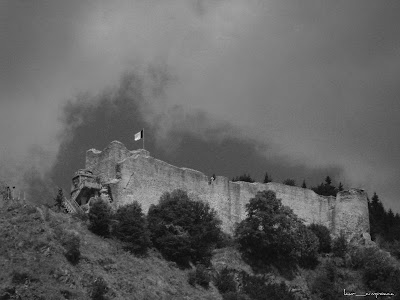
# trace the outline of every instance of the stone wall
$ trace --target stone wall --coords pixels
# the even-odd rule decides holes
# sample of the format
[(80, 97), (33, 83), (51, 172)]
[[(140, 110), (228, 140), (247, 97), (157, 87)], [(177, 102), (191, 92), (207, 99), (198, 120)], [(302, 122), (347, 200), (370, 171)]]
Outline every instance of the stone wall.
[(338, 193), (337, 197), (321, 197), (311, 190), (272, 182), (267, 184), (242, 182), (230, 182), (227, 177), (219, 176), (210, 184), (209, 177), (198, 171), (186, 168), (180, 168), (154, 158), (145, 150), (130, 151), (120, 142), (114, 141), (102, 151), (92, 149), (87, 151), (86, 162), (86, 168), (91, 170), (94, 174), (100, 176), (102, 180), (110, 185), (115, 206), (120, 206), (137, 200), (142, 206), (143, 211), (147, 212), (151, 204), (157, 204), (162, 194), (178, 188), (186, 190), (191, 197), (208, 202), (212, 208), (216, 210), (222, 222), (224, 231), (231, 233), (235, 224), (246, 217), (245, 206), (249, 199), (255, 196), (258, 191), (267, 190), (273, 190), (284, 205), (291, 207), (294, 212), (308, 224), (317, 223), (327, 226), (334, 236), (343, 231), (350, 238), (355, 235), (359, 236), (365, 232), (369, 232), (369, 225), (367, 199), (365, 191), (353, 189)]

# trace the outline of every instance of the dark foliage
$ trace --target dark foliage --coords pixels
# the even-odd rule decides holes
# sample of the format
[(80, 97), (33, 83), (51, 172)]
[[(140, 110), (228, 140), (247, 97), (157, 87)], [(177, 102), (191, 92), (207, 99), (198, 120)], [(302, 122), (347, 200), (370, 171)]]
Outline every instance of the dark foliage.
[(292, 265), (296, 262), (314, 257), (318, 248), (318, 240), (316, 236), (304, 226), (299, 218), (294, 214), (290, 208), (282, 205), (281, 200), (276, 198), (275, 192), (271, 191), (264, 191), (259, 193), (246, 204), (247, 218), (239, 223), (235, 231), (236, 240), (243, 257), (253, 266), (264, 267), (270, 264), (281, 264)]
[(365, 251), (364, 262), (365, 260), (364, 275), (364, 280), (366, 284), (369, 288), (374, 290), (392, 292), (396, 294), (400, 293), (400, 270), (393, 258), (389, 258), (387, 254), (376, 248)]
[(311, 188), (313, 191), (320, 195), (325, 196), (336, 196), (338, 191), (338, 189), (334, 186), (332, 185), (332, 181), (330, 177), (328, 175), (325, 180), (325, 183), (322, 183), (316, 187)]
[(28, 273), (24, 272), (13, 271), (12, 275), (12, 279), (11, 282), (16, 285), (23, 284), (28, 280), (30, 279), (30, 275)]
[(92, 232), (96, 234), (104, 237), (109, 236), (111, 220), (112, 216), (112, 212), (111, 208), (108, 203), (98, 198), (92, 205), (89, 212), (89, 222), (90, 220), (89, 228)]
[(175, 190), (171, 193), (164, 193), (158, 205), (152, 205), (149, 210), (148, 217), (148, 222), (152, 241), (154, 245), (163, 255), (166, 259), (174, 261), (182, 267), (188, 267), (190, 262), (208, 265), (212, 255), (211, 253), (215, 246), (220, 240), (221, 235), (220, 222), (217, 218), (216, 213), (207, 203), (191, 200), (185, 191), (179, 190)]
[(302, 267), (309, 268), (314, 268), (318, 263), (318, 257), (319, 241), (318, 237), (314, 233), (314, 232), (309, 229), (304, 225), (300, 224), (297, 230), (298, 238), (297, 242), (298, 246), (298, 262)]
[(244, 173), (244, 174), (237, 177), (232, 178), (233, 183), (234, 182), (239, 181), (249, 182), (252, 183), (256, 181), (252, 179), (250, 175), (251, 174), (248, 174)]
[(293, 179), (287, 178), (289, 179), (285, 179), (282, 183), (289, 186), (296, 186), (295, 180)]
[(62, 240), (61, 242), (64, 247), (67, 250), (64, 254), (67, 259), (70, 263), (74, 265), (78, 263), (80, 259), (81, 255), (80, 250), (80, 240), (79, 235), (76, 234), (71, 232), (63, 232), (62, 235)]
[(224, 248), (228, 247), (232, 247), (235, 245), (235, 241), (234, 239), (231, 235), (221, 231), (220, 236), (216, 244), (216, 249)]
[(109, 289), (103, 278), (99, 277), (95, 279), (92, 285), (91, 294), (91, 299), (96, 300), (106, 300), (109, 298), (104, 295), (108, 292), (108, 288)]
[(196, 284), (200, 285), (201, 286), (206, 289), (208, 289), (211, 278), (205, 266), (201, 264), (200, 264), (198, 265), (197, 265), (195, 270), (189, 272), (188, 277), (188, 283), (194, 286)]
[(263, 183), (267, 183), (272, 182), (272, 177), (269, 176), (267, 172), (266, 171)]
[(243, 292), (247, 295), (252, 299), (257, 300), (271, 299), (272, 300), (294, 300), (296, 299), (293, 293), (291, 293), (286, 285), (283, 281), (279, 284), (265, 284), (265, 278), (258, 276), (254, 276), (244, 273), (242, 278), (243, 282)]
[(340, 234), (338, 237), (333, 240), (332, 253), (333, 251), (334, 256), (338, 257), (345, 258), (345, 254), (347, 253), (348, 244), (344, 234)]
[(63, 203), (64, 198), (63, 191), (60, 187), (56, 196), (54, 199), (54, 205), (58, 211), (64, 210)]
[(301, 187), (303, 188), (307, 188), (307, 186), (305, 181), (304, 179)]
[(142, 255), (146, 253), (148, 249), (151, 245), (150, 237), (150, 233), (147, 227), (146, 219), (142, 211), (141, 206), (136, 202), (132, 203), (118, 208), (118, 209), (114, 217), (115, 217), (116, 222), (113, 228), (113, 235), (126, 244), (126, 248), (133, 253)]
[(311, 293), (319, 299), (325, 299), (329, 300), (344, 299), (342, 287), (338, 285), (337, 280), (337, 267), (332, 261), (328, 261), (324, 267), (324, 272), (315, 278), (311, 288)]
[(331, 243), (332, 243), (330, 234), (329, 230), (326, 226), (318, 224), (312, 224), (307, 227), (318, 237), (319, 241), (319, 247), (318, 252), (321, 253), (330, 253), (331, 251)]
[(249, 300), (249, 298), (243, 294), (242, 293), (234, 292), (228, 292), (222, 295), (224, 300)]
[(256, 276), (250, 275), (244, 271), (239, 271), (232, 269), (225, 268), (220, 271), (215, 278), (214, 283), (223, 297), (224, 300), (227, 299), (231, 300), (238, 299), (253, 299), (257, 300), (268, 299), (286, 299), (291, 300), (296, 298), (289, 290), (284, 282), (267, 284), (264, 276)]
[(65, 254), (65, 256), (70, 263), (74, 265), (78, 263), (80, 259), (81, 255), (79, 248), (79, 243), (78, 245), (74, 244), (75, 245), (71, 245), (67, 250)]
[(222, 295), (230, 292), (235, 293), (237, 292), (237, 288), (236, 283), (234, 277), (236, 270), (225, 268), (224, 267), (216, 276), (214, 282), (219, 291)]

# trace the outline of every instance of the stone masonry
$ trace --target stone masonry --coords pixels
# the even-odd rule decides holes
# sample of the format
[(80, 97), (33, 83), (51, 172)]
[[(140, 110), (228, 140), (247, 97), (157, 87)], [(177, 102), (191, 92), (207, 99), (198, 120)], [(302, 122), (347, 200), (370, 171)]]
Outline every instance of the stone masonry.
[(361, 237), (365, 233), (369, 233), (369, 222), (367, 196), (363, 190), (355, 189), (339, 192), (336, 197), (326, 197), (318, 195), (314, 191), (273, 182), (265, 184), (261, 183), (233, 182), (222, 176), (216, 176), (215, 180), (210, 182), (210, 178), (201, 172), (186, 168), (180, 168), (151, 157), (148, 151), (142, 149), (130, 151), (121, 143), (117, 141), (113, 141), (102, 151), (91, 149), (86, 152), (86, 169), (90, 170), (95, 175), (100, 177), (102, 183), (109, 186), (112, 194), (113, 203), (115, 207), (136, 201), (141, 204), (146, 214), (151, 204), (157, 204), (162, 194), (178, 188), (185, 190), (192, 198), (208, 202), (212, 208), (216, 210), (222, 222), (222, 227), (225, 232), (232, 233), (235, 223), (239, 222), (245, 218), (245, 205), (258, 191), (269, 190), (276, 192), (277, 198), (281, 199), (283, 204), (290, 207), (306, 224), (315, 223), (327, 226), (333, 236), (337, 236), (342, 231), (348, 239)]

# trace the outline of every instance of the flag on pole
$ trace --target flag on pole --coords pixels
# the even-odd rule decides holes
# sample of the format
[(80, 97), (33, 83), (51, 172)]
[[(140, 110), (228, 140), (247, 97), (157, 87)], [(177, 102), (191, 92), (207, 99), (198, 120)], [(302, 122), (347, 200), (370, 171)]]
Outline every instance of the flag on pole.
[(143, 130), (141, 130), (141, 131), (135, 134), (134, 139), (136, 141), (137, 141), (143, 138), (144, 137), (143, 132)]

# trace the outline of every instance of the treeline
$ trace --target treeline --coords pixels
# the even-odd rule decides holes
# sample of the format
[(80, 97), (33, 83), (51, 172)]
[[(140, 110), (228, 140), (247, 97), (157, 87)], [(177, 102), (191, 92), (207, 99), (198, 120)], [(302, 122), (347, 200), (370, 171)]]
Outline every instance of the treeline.
[(371, 236), (373, 240), (381, 239), (379, 240), (389, 242), (400, 241), (400, 216), (397, 212), (395, 215), (390, 208), (387, 212), (385, 209), (377, 194), (375, 192), (373, 196), (368, 202), (370, 225)]
[[(309, 188), (316, 193), (323, 196), (336, 196), (338, 192), (343, 191), (343, 185), (341, 181), (337, 187), (332, 184), (332, 180), (328, 175), (323, 182), (316, 186)], [(232, 178), (233, 182), (237, 181), (241, 181), (253, 183), (255, 181), (250, 174), (244, 173), (244, 174)], [(281, 182), (286, 185), (292, 186), (296, 186), (296, 181), (290, 177), (286, 179)], [(263, 183), (267, 183), (272, 182), (272, 177), (266, 171), (264, 178)], [(304, 179), (300, 187), (307, 188), (307, 185)]]

